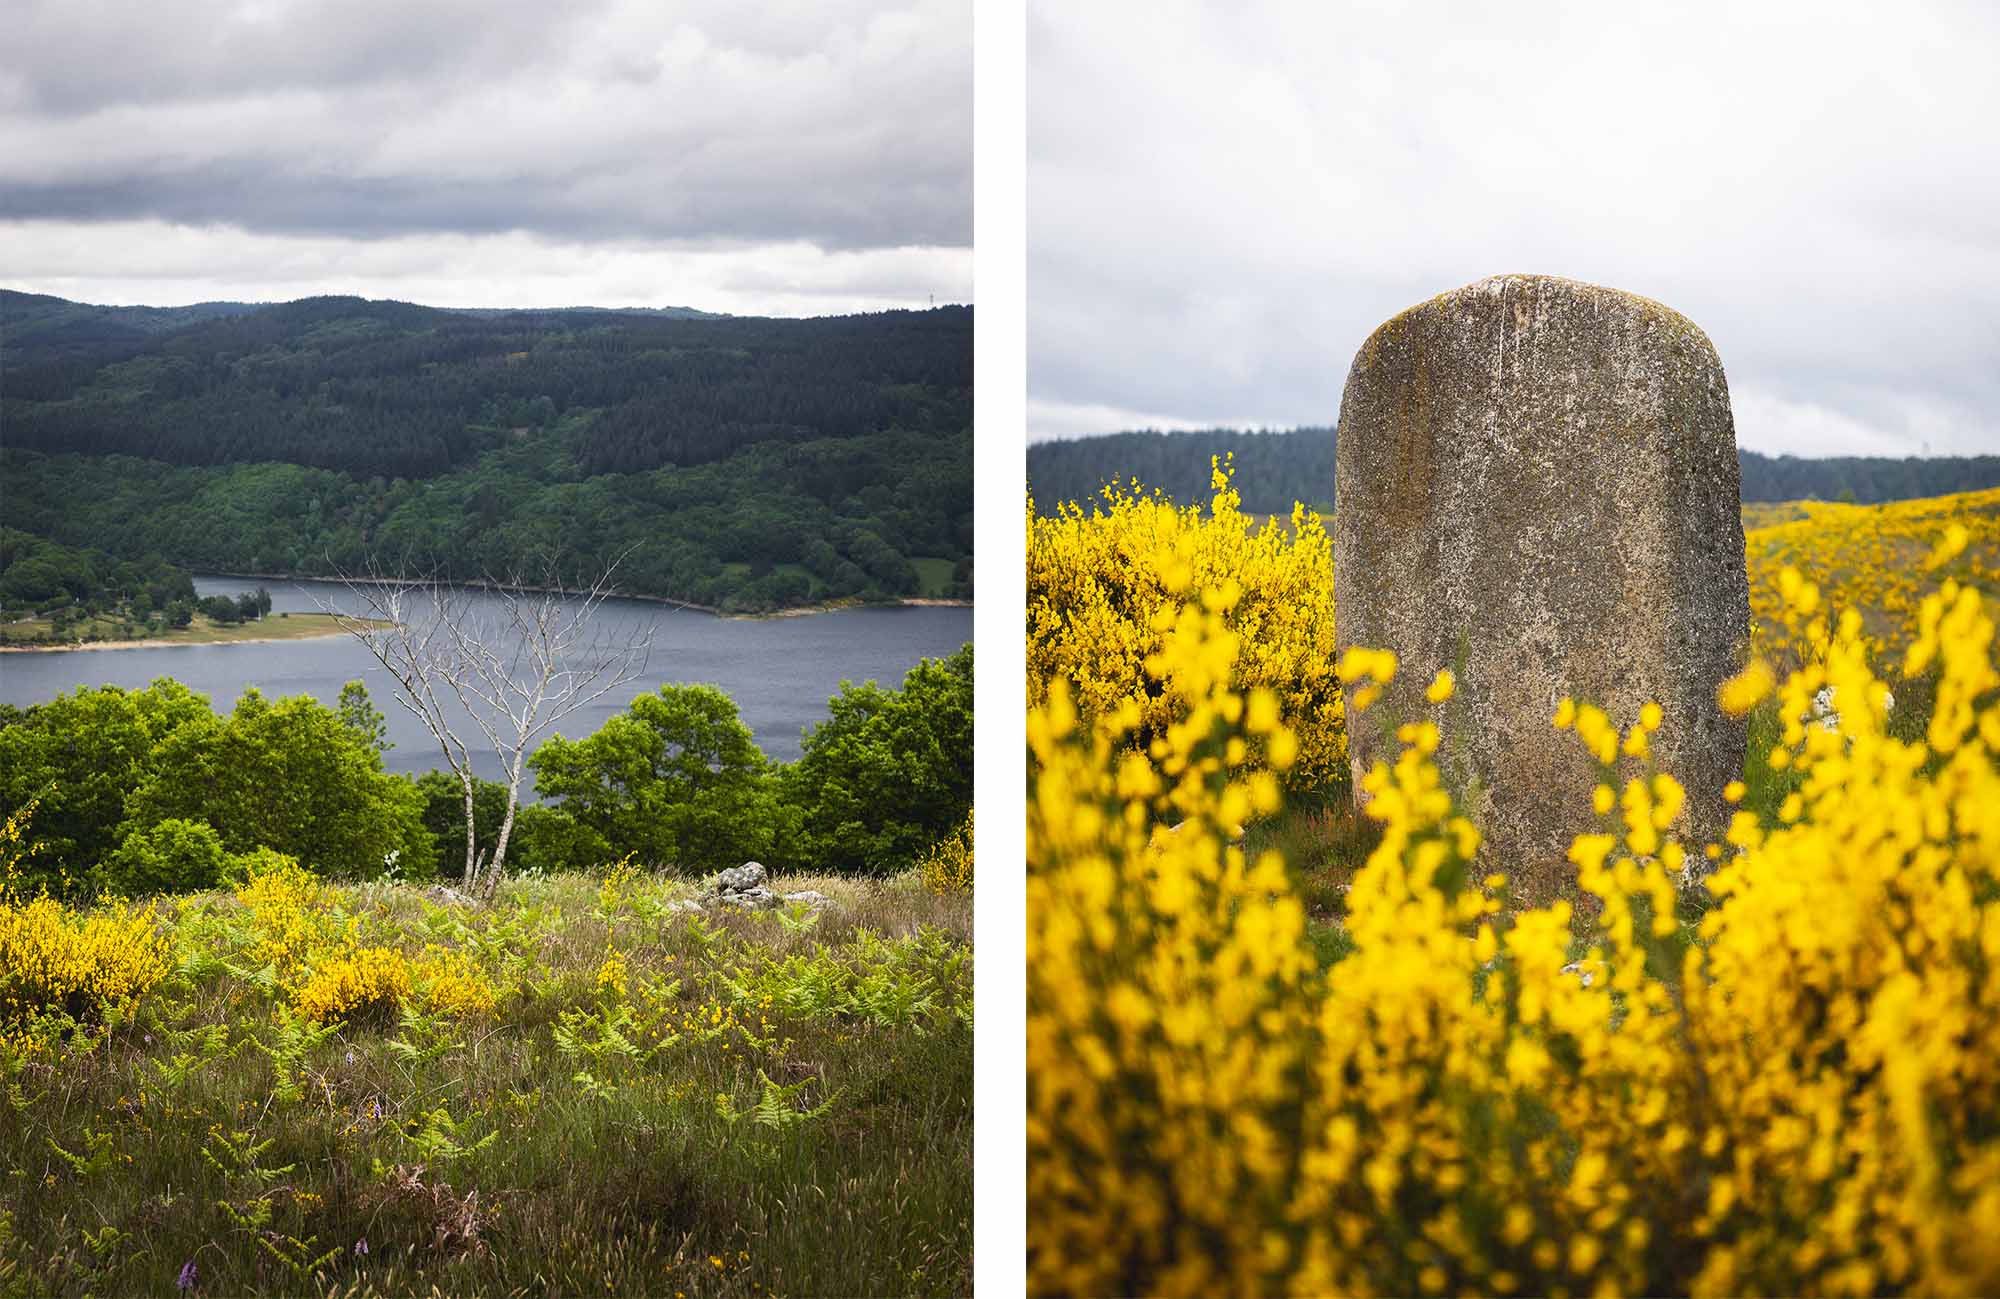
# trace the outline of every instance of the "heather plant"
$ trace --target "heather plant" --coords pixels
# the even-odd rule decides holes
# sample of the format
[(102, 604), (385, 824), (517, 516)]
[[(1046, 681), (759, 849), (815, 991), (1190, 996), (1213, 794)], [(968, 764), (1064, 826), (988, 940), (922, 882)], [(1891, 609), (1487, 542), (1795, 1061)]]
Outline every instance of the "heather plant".
[[(1129, 699), (1087, 721), (1058, 680), (1028, 720), (1028, 1159), (1030, 1288), (1039, 1293), (1993, 1293), (2000, 1280), (2000, 713), (1993, 607), (1977, 588), (1948, 577), (1918, 601), (1897, 678), (1932, 677), (1935, 703), (1917, 737), (1893, 735), (1880, 658), (1858, 612), (1828, 617), (1815, 654), (1782, 675), (1760, 659), (1723, 688), (1719, 705), (1776, 719), (1764, 766), (1796, 782), (1768, 816), (1741, 810), (1722, 844), (1680, 841), (1685, 790), (1649, 757), (1659, 711), (1615, 719), (1587, 701), (1563, 701), (1553, 717), (1600, 765), (1596, 787), (1566, 793), (1598, 818), (1570, 847), (1577, 898), (1516, 908), (1434, 764), (1452, 686), (1433, 679), (1428, 716), (1398, 719), (1399, 755), (1365, 774), (1366, 813), (1381, 829), (1345, 900), (1350, 948), (1321, 973), (1282, 860), (1243, 851), (1235, 827), (1275, 807), (1279, 791), (1249, 756), (1291, 722), (1270, 695), (1234, 683), (1233, 592), (1183, 605), (1148, 673), (1173, 702), (1172, 720), (1142, 755), (1130, 743), (1143, 707)], [(1365, 650), (1339, 663), (1355, 724), (1369, 724), (1370, 687), (1414, 666)], [(1822, 594), (1797, 573), (1781, 579), (1789, 619), (1811, 629)], [(1833, 723), (1814, 703), (1828, 689), (1841, 705)]]

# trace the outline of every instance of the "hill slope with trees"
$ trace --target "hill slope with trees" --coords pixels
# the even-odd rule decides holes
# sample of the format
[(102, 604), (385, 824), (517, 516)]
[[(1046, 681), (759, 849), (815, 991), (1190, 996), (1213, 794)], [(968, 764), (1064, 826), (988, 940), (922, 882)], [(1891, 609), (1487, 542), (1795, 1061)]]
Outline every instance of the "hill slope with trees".
[(466, 312), (334, 296), (262, 307), (102, 308), (0, 291), (0, 345), (5, 347), (0, 474), (9, 525), (59, 543), (197, 568), (305, 577), (387, 563), (463, 578), (504, 577), (556, 552), (583, 574), (624, 553), (622, 589), (748, 612), (834, 600), (971, 595), (971, 308), (799, 320), (594, 310)]

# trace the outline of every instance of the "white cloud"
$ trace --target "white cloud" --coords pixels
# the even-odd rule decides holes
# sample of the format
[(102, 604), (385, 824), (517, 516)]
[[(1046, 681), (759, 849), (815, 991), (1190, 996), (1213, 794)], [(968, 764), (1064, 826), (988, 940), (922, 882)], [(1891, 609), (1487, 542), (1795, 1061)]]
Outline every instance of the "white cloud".
[[(718, 309), (852, 310), (968, 296), (971, 231), (971, 14), (966, 0), (833, 0), (745, 6), (718, 0), (585, 0), (553, 5), (494, 5), (482, 0), (150, 0), (144, 6), (31, 0), (11, 6), (0, 53), (1, 276), (50, 290), (56, 278), (86, 300), (130, 295), (132, 284), (206, 296), (242, 296), (224, 285), (262, 279), (279, 292), (455, 297), (525, 282), (541, 301), (708, 294)], [(125, 265), (127, 245), (189, 271), (88, 273), (35, 260), (64, 242)], [(545, 281), (593, 267), (600, 273), (568, 290)]]
[(1139, 24), (1114, 9), (1043, 2), (1030, 7), (1029, 390), (1042, 403), (1166, 412), (1205, 425), (1240, 411), (1263, 423), (1330, 423), (1353, 352), (1374, 326), (1406, 305), (1491, 273), (1535, 270), (1618, 286), (1667, 302), (1704, 326), (1716, 342), (1734, 385), (1828, 412), (1824, 421), (1756, 411), (1768, 448), (1824, 454), (1818, 436), (1915, 452), (2000, 450), (2000, 371), (2000, 174), (1987, 162), (2000, 96), (1989, 70), (2000, 50), (2000, 9), (1942, 3), (1887, 11), (1859, 4), (1615, 6), (1581, 3), (1454, 7), (1156, 4)]
[(799, 316), (926, 306), (932, 294), (939, 303), (972, 300), (971, 250), (965, 248), (929, 247), (828, 251), (804, 242), (717, 246), (558, 241), (517, 232), (491, 235), (422, 234), (359, 240), (320, 236), (277, 235), (144, 221), (82, 224), (55, 222), (0, 223), (0, 244), (8, 248), (8, 266), (33, 266), (34, 275), (0, 274), (0, 286), (94, 302), (171, 305), (207, 300), (281, 301), (320, 294), (343, 293), (463, 307), (682, 306), (740, 314)]
[(1200, 420), (1101, 404), (1050, 402), (1030, 398), (1025, 406), (1029, 442), (1081, 437), (1132, 430), (1181, 431), (1223, 427), (1241, 428), (1257, 426), (1255, 421), (1240, 419)]
[(1730, 394), (1739, 446), (1766, 454), (1800, 454), (1800, 448), (1812, 448), (1813, 455), (1904, 456), (1914, 452), (1903, 440), (1881, 432), (1860, 421), (1815, 402), (1791, 401), (1750, 389), (1736, 389)]

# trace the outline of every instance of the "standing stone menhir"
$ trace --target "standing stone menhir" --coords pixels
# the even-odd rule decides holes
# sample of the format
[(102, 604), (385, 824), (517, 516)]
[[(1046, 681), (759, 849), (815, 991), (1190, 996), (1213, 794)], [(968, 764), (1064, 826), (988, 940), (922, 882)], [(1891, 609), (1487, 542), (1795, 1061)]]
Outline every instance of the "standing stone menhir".
[(1598, 703), (1623, 728), (1653, 699), (1666, 715), (1652, 751), (1690, 792), (1681, 833), (1696, 843), (1719, 838), (1728, 816), (1720, 791), (1742, 768), (1744, 728), (1718, 713), (1715, 688), (1740, 667), (1747, 647), (1748, 605), (1736, 451), (1726, 380), (1712, 344), (1694, 323), (1658, 303), (1616, 290), (1553, 277), (1513, 275), (1487, 278), (1411, 308), (1379, 327), (1360, 348), (1347, 379), (1338, 426), (1334, 555), (1338, 644), (1392, 648), (1403, 666), (1384, 702), (1349, 726), (1355, 775), (1395, 750), (1370, 719), (1424, 715), (1423, 689), (1440, 665), (1458, 674), (1440, 764), (1487, 834), (1486, 860), (1542, 893), (1555, 881), (1571, 835), (1589, 826), (1595, 769), (1574, 738), (1550, 727), (1556, 702), (1565, 695)]

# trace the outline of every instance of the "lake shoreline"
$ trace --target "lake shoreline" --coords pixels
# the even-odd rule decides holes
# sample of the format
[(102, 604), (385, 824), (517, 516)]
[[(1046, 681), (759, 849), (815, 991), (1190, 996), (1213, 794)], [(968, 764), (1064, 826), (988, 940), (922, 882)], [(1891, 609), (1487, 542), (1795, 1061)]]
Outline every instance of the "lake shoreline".
[[(973, 600), (936, 597), (904, 597), (891, 602), (846, 601), (790, 608), (763, 613), (733, 614), (665, 597), (641, 595), (619, 595), (614, 597), (662, 604), (709, 614), (727, 621), (757, 621), (801, 617), (862, 608), (973, 608)], [(181, 647), (200, 645), (274, 644), (347, 635), (343, 628), (334, 627), (290, 636), (236, 637), (212, 640), (149, 638), (130, 640), (28, 645), (0, 645), (0, 654), (25, 653), (51, 653)], [(270, 575), (216, 572), (200, 576), (289, 582), (333, 580)], [(481, 590), (501, 589), (540, 593), (558, 593), (549, 588), (519, 587), (505, 588), (490, 584), (458, 584)], [(354, 579), (376, 585), (395, 585), (391, 579)]]
[[(684, 616), (662, 605), (637, 603), (607, 609), (605, 623), (654, 634), (654, 649), (643, 675), (590, 705), (559, 728), (571, 740), (592, 734), (636, 696), (669, 684), (707, 684), (728, 693), (767, 759), (790, 762), (799, 759), (803, 732), (826, 721), (842, 681), (873, 681), (893, 689), (922, 658), (945, 659), (974, 637), (972, 608), (910, 608), (882, 614), (827, 618), (735, 619)], [(386, 718), (392, 749), (383, 757), (388, 771), (417, 776), (444, 761), (433, 736), (403, 708), (390, 705), (395, 683), (358, 641), (346, 636), (313, 636), (289, 644), (251, 643), (285, 622), (242, 628), (243, 648), (225, 652), (167, 652), (163, 646), (124, 653), (59, 653), (45, 643), (21, 645), (39, 652), (0, 657), (0, 704), (25, 710), (81, 689), (143, 690), (164, 674), (225, 710), (251, 685), (272, 699), (307, 694), (332, 709), (346, 681), (363, 679)], [(278, 613), (289, 611), (295, 625), (312, 602), (289, 586), (270, 585)], [(163, 639), (138, 627), (126, 635), (113, 625), (99, 630), (107, 639), (85, 648), (109, 648), (121, 640)], [(481, 779), (504, 779), (503, 766), (490, 752), (473, 754)], [(201, 582), (202, 591), (234, 590)], [(323, 596), (333, 590), (305, 584)]]
[(64, 644), (30, 645), (0, 645), (0, 653), (41, 653), (179, 647), (207, 645), (270, 644), (283, 643), (345, 635), (343, 630), (335, 628), (299, 636), (234, 638), (223, 640), (176, 640), (155, 638), (121, 641), (100, 641)]
[[(729, 613), (715, 607), (664, 596), (616, 591), (606, 593), (611, 598), (658, 604), (708, 614), (724, 620), (757, 620), (796, 617), (861, 608), (935, 607), (974, 607), (972, 599), (912, 596), (874, 602), (854, 598), (756, 613)], [(355, 578), (202, 570), (193, 576), (292, 583), (309, 582), (379, 586), (418, 586), (426, 583), (389, 578)], [(587, 591), (470, 580), (446, 584), (471, 590), (563, 595), (581, 598)]]
[(186, 637), (152, 637), (124, 640), (34, 644), (0, 644), (0, 653), (45, 653), (179, 647), (209, 645), (280, 644), (347, 635), (349, 630), (340, 626), (327, 627), (285, 635), (231, 636), (209, 639)]

